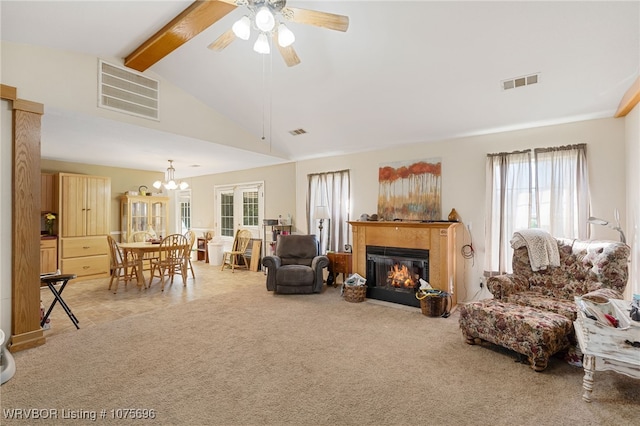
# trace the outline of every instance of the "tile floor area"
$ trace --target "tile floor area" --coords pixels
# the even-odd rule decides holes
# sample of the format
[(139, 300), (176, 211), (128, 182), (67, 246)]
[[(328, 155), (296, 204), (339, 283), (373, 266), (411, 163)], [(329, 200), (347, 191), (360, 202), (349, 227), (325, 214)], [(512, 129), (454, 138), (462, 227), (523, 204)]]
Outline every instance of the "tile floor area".
[[(186, 287), (180, 275), (175, 276), (173, 286), (166, 282), (164, 292), (160, 291), (160, 281), (155, 277), (148, 289), (138, 288), (135, 280), (126, 286), (121, 280), (116, 294), (108, 289), (110, 277), (90, 280), (75, 279), (69, 282), (61, 295), (79, 321), (79, 325), (82, 329), (123, 317), (135, 315), (200, 298), (205, 298), (224, 290), (225, 286), (215, 286), (215, 282), (230, 280), (251, 280), (257, 287), (264, 288), (266, 277), (263, 272), (252, 272), (244, 270), (237, 270), (232, 273), (228, 268), (220, 272), (220, 266), (213, 266), (202, 261), (193, 262), (196, 279), (189, 272)], [(75, 327), (60, 305), (56, 304), (50, 316), (50, 329), (45, 330), (45, 337), (50, 338), (58, 334), (75, 331)], [(46, 311), (54, 298), (48, 287), (41, 287), (41, 299)], [(145, 270), (145, 276), (148, 280), (149, 272)]]

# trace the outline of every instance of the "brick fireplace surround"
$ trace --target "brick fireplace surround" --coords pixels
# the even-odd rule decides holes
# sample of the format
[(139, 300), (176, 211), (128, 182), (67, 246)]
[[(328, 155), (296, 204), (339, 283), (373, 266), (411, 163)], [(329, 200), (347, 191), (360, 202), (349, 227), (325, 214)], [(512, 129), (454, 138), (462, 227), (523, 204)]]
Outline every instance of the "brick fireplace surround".
[(451, 293), (452, 307), (457, 305), (457, 283), (463, 283), (463, 259), (461, 253), (463, 233), (463, 224), (456, 222), (432, 222), (428, 223), (403, 221), (383, 222), (369, 222), (351, 221), (353, 248), (353, 271), (366, 278), (366, 246), (372, 246), (423, 249), (429, 250), (429, 282), (432, 287)]

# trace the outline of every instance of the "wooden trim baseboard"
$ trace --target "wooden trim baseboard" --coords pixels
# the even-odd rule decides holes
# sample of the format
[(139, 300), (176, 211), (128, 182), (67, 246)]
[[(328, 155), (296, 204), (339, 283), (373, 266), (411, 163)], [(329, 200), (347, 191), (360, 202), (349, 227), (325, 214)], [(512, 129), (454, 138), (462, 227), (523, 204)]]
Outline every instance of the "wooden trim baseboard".
[(11, 336), (11, 340), (8, 346), (9, 351), (13, 353), (19, 351), (28, 349), (39, 346), (45, 343), (46, 338), (44, 337), (44, 333), (43, 329), (40, 329), (20, 334), (15, 334)]

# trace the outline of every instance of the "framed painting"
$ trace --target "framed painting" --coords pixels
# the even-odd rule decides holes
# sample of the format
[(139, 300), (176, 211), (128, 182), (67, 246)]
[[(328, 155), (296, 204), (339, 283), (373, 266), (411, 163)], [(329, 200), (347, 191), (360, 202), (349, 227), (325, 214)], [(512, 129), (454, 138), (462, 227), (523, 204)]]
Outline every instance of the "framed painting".
[(381, 220), (392, 220), (396, 219), (421, 221), (436, 220), (441, 220), (442, 216), (441, 205), (441, 158), (424, 160), (388, 163), (379, 165), (379, 190), (377, 214)]

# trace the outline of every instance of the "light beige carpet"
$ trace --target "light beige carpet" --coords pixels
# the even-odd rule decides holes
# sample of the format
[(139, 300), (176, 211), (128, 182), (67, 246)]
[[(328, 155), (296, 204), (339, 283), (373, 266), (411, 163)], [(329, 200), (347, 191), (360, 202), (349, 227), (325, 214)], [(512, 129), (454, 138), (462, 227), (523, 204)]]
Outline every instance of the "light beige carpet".
[[(554, 358), (545, 372), (536, 373), (507, 351), (465, 344), (459, 331), (457, 313), (447, 319), (423, 317), (419, 309), (402, 309), (370, 302), (348, 303), (340, 298), (339, 289), (327, 288), (322, 294), (294, 296), (274, 295), (264, 289), (264, 274), (236, 273), (234, 279), (192, 284), (220, 286), (220, 292), (209, 297), (55, 336), (41, 347), (15, 354), (17, 369), (15, 377), (1, 387), (2, 424), (132, 424), (141, 422), (111, 419), (113, 410), (123, 408), (152, 409), (156, 415), (153, 424), (226, 425), (392, 425), (413, 424), (436, 425), (625, 425), (637, 423), (640, 410), (640, 382), (611, 372), (597, 372), (592, 404), (581, 401), (583, 371)], [(59, 420), (37, 421), (7, 420), (8, 411), (16, 408), (57, 409)], [(98, 421), (61, 419), (63, 412), (96, 411)], [(105, 420), (100, 418), (100, 410), (106, 410)]]

